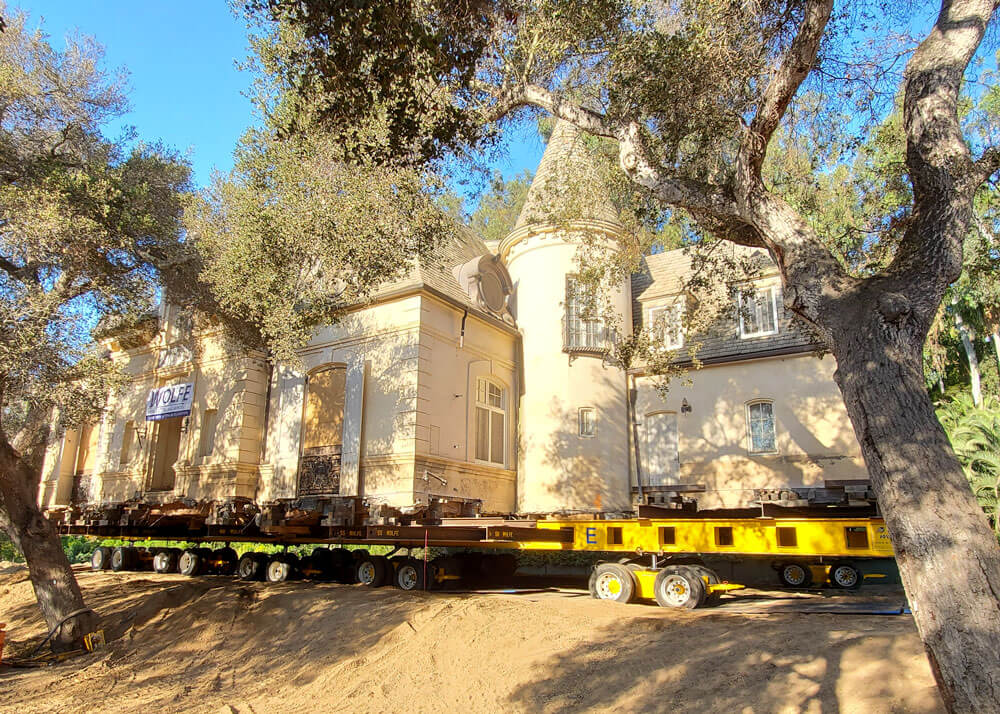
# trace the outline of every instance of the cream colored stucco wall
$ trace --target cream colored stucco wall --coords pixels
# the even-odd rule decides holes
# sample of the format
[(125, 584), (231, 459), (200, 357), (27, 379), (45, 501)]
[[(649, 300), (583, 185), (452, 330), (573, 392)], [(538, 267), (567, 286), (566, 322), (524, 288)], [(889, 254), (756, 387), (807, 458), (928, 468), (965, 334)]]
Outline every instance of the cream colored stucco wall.
[[(280, 365), (276, 368), (272, 390), (265, 474), (260, 495), (262, 501), (296, 497), (296, 476), (301, 446), (301, 422), (307, 375), (332, 364), (347, 365), (344, 425), (345, 449), (341, 480), (341, 495), (370, 495), (377, 501), (412, 504), (417, 402), (417, 373), (419, 357), (420, 296), (413, 295), (395, 301), (377, 304), (349, 313), (340, 323), (317, 330), (307, 346), (300, 351), (301, 366)], [(348, 442), (352, 436), (360, 443), (360, 461), (349, 468)]]
[[(415, 494), (422, 503), (429, 496), (482, 500), (482, 511), (488, 513), (509, 513), (515, 510), (516, 471), (515, 430), (519, 383), (515, 365), (517, 358), (517, 334), (511, 329), (470, 313), (466, 319), (464, 339), (461, 335), (463, 310), (429, 295), (422, 298), (416, 446)], [(506, 392), (506, 446), (504, 467), (477, 461), (475, 457), (475, 415), (477, 379), (487, 377), (502, 385)]]
[[(181, 498), (208, 500), (235, 497), (253, 498), (257, 491), (260, 432), (263, 416), (267, 369), (263, 359), (235, 352), (218, 329), (196, 332), (193, 336), (180, 334), (176, 327), (177, 307), (164, 308), (165, 328), (147, 345), (126, 350), (110, 340), (111, 355), (131, 378), (123, 392), (111, 396), (97, 424), (100, 430), (96, 465), (90, 488), (91, 501), (101, 503), (119, 502), (142, 495), (162, 500)], [(194, 383), (192, 411), (180, 444), (174, 489), (154, 494), (147, 492), (150, 463), (158, 434), (155, 422), (145, 422), (145, 402), (152, 388), (187, 382)], [(60, 428), (57, 417), (52, 441), (47, 452), (39, 498), (41, 505), (48, 507), (63, 506), (69, 503), (79, 430)], [(204, 457), (198, 452), (205, 409), (218, 409), (219, 419), (213, 453)], [(142, 437), (135, 441), (127, 464), (121, 458), (126, 422), (133, 421)]]
[[(703, 484), (708, 491), (696, 495), (700, 508), (739, 507), (750, 505), (754, 489), (799, 486), (823, 486), (825, 480), (864, 480), (868, 478), (854, 433), (833, 375), (835, 364), (831, 356), (798, 355), (710, 366), (691, 373), (692, 385), (673, 384), (666, 399), (659, 398), (649, 378), (638, 378), (637, 413), (641, 431), (642, 420), (653, 411), (677, 412), (679, 441), (679, 485)], [(748, 451), (746, 403), (758, 399), (773, 400), (777, 453), (752, 455)], [(690, 413), (681, 412), (681, 402), (686, 399), (691, 408)]]
[[(468, 378), (490, 373), (513, 389), (516, 336), (472, 315), (467, 319), (464, 346), (459, 347), (462, 309), (427, 294), (415, 294), (353, 311), (338, 324), (318, 330), (301, 354), (302, 367), (281, 366), (275, 370), (265, 469), (260, 497), (262, 501), (295, 497), (297, 488), (295, 480), (301, 446), (301, 422), (307, 375), (332, 364), (347, 364), (347, 400), (344, 418), (345, 464), (352, 431), (359, 437), (358, 479), (353, 481), (342, 466), (341, 495), (362, 495), (374, 502), (403, 508), (427, 502), (429, 496), (483, 500), (485, 510), (509, 512), (514, 508), (513, 429), (510, 434), (509, 469), (476, 463), (467, 451), (471, 435)], [(352, 409), (350, 392), (363, 381), (363, 396)]]
[[(605, 363), (600, 356), (564, 352), (563, 325), (566, 277), (576, 269), (577, 244), (572, 233), (545, 226), (520, 229), (504, 240), (501, 250), (515, 285), (515, 313), (523, 342), (523, 389), (519, 417), (518, 509), (523, 512), (610, 511), (630, 509), (626, 379), (623, 370)], [(620, 285), (611, 296), (623, 330), (631, 330), (631, 301), (627, 284)], [(586, 407), (596, 408), (597, 429), (595, 437), (580, 437), (578, 427), (579, 409)], [(608, 230), (608, 226), (583, 226), (581, 230)]]

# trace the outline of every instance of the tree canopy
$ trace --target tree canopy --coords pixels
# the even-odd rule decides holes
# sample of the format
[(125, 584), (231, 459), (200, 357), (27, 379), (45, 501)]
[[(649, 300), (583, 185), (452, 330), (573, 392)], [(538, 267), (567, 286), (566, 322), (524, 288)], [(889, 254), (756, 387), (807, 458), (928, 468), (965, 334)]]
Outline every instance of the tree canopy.
[[(471, 0), (456, 3), (323, 0), (251, 0), (241, 5), (258, 34), (276, 48), (270, 57), (273, 81), (287, 93), (268, 110), (285, 133), (305, 120), (345, 143), (349, 155), (394, 165), (425, 166), (486, 146), (512, 122), (542, 112), (571, 123), (607, 148), (628, 206), (683, 212), (700, 230), (719, 240), (765, 249), (779, 268), (786, 307), (812, 328), (837, 361), (837, 380), (895, 545), (903, 579), (947, 706), (964, 712), (996, 708), (1000, 693), (995, 681), (1000, 552), (924, 389), (922, 349), (946, 290), (960, 276), (976, 192), (1000, 167), (1000, 149), (992, 132), (976, 133), (960, 111), (962, 88), (985, 78), (980, 62), (996, 0), (944, 0), (935, 17), (921, 17), (917, 4), (810, 0), (635, 2), (631, 0)], [(846, 169), (864, 163), (865, 202), (857, 203), (842, 183)], [(895, 105), (903, 144), (878, 147), (879, 133)], [(848, 144), (809, 140), (838, 125), (847, 127)], [(358, 139), (359, 128), (384, 130), (378, 142)], [(637, 241), (624, 241), (622, 254), (635, 256)]]

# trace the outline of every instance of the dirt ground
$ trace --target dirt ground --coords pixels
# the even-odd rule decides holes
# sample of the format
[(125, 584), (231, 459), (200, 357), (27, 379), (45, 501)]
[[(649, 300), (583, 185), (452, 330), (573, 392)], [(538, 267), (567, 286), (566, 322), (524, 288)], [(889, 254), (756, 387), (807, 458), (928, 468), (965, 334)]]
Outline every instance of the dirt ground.
[[(271, 585), (217, 578), (78, 572), (88, 603), (102, 614), (108, 649), (41, 669), (0, 668), (0, 712), (145, 712), (176, 711), (251, 714), (350, 710), (354, 712), (573, 712), (586, 711), (795, 712), (943, 712), (911, 617), (715, 610), (675, 611), (642, 604), (626, 605), (596, 601), (572, 591), (511, 594), (407, 593), (395, 589), (301, 582)], [(9, 623), (6, 655), (24, 655), (44, 632), (23, 567), (0, 567), (0, 621)], [(753, 592), (744, 603), (769, 603), (771, 598)]]

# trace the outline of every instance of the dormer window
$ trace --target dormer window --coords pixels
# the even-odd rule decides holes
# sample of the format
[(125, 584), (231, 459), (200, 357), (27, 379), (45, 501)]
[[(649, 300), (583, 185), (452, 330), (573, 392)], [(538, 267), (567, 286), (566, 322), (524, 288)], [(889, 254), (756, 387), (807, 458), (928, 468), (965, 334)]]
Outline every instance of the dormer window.
[(607, 331), (603, 321), (589, 314), (586, 309), (586, 297), (583, 286), (569, 276), (566, 282), (566, 295), (564, 325), (564, 350), (569, 351), (581, 351), (602, 352), (607, 348)]
[(778, 334), (778, 318), (777, 314), (778, 288), (774, 285), (769, 286), (743, 289), (739, 291), (739, 306), (740, 338), (745, 339)]
[(677, 349), (684, 346), (684, 337), (682, 323), (684, 312), (683, 304), (677, 303), (672, 305), (654, 307), (649, 309), (648, 316), (651, 331), (660, 346), (666, 349)]

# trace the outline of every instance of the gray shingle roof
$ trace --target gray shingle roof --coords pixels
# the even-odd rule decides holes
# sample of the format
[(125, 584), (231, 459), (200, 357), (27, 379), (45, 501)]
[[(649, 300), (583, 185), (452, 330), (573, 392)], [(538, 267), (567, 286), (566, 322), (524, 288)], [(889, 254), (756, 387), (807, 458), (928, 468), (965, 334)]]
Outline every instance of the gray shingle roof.
[(383, 284), (375, 294), (375, 298), (413, 288), (427, 287), (455, 300), (471, 309), (481, 311), (467, 293), (460, 285), (452, 273), (454, 268), (474, 258), (492, 253), (483, 241), (473, 230), (455, 222), (453, 233), (444, 239), (426, 258), (415, 260), (414, 265), (405, 277), (397, 281)]
[[(515, 226), (515, 230), (529, 224), (550, 223), (554, 222), (553, 218), (594, 219), (615, 223), (619, 222), (618, 215), (605, 190), (598, 184), (600, 180), (584, 143), (584, 135), (577, 127), (560, 119), (555, 125)], [(577, 183), (581, 178), (585, 183)]]
[[(703, 333), (689, 336), (686, 340), (688, 344), (696, 342), (702, 344), (696, 355), (702, 361), (722, 360), (743, 357), (752, 358), (757, 355), (777, 351), (808, 351), (819, 348), (817, 338), (783, 306), (780, 289), (777, 296), (778, 334), (751, 338), (740, 338), (739, 315), (734, 302), (733, 309), (723, 311)], [(685, 287), (693, 272), (691, 255), (682, 248), (644, 257), (641, 272), (632, 276), (631, 282), (633, 321), (634, 329), (643, 327), (646, 306), (657, 299), (686, 292)], [(762, 272), (763, 276), (774, 273), (773, 263), (759, 251), (754, 256), (752, 250), (734, 246), (733, 251), (743, 252), (767, 266)], [(677, 359), (688, 360), (687, 351), (681, 350)]]

